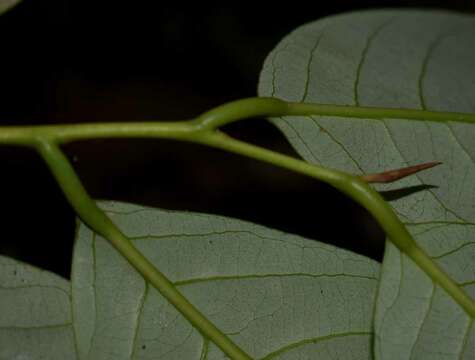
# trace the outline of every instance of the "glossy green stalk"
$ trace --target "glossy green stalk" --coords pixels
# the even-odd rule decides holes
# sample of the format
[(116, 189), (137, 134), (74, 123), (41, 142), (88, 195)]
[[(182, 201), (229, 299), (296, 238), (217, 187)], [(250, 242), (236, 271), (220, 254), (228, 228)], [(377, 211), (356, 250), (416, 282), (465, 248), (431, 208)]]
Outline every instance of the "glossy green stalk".
[(228, 356), (232, 359), (241, 360), (247, 360), (252, 359), (212, 323), (180, 293), (170, 280), (151, 263), (147, 259), (117, 227), (89, 196), (67, 158), (55, 143), (48, 141), (39, 140), (35, 146), (49, 167), (68, 200), (84, 223), (109, 241), (149, 283), (159, 290), (162, 295), (203, 335), (205, 339), (210, 339)]
[(475, 114), (469, 113), (444, 112), (410, 109), (367, 107), (339, 105), (285, 102), (281, 100), (273, 98), (250, 98), (240, 100), (220, 106), (205, 113), (198, 117), (195, 121), (203, 127), (207, 129), (215, 129), (232, 122), (251, 117), (264, 116), (272, 117), (291, 116), (308, 116), (312, 115), (372, 119), (397, 119), (427, 121), (436, 121), (440, 122), (453, 121), (471, 123), (475, 123)]
[(306, 175), (325, 182), (331, 185), (347, 195), (370, 212), (384, 230), (390, 241), (415, 262), (433, 281), (441, 286), (471, 317), (475, 317), (475, 303), (466, 292), (451, 279), (417, 244), (390, 206), (377, 191), (359, 177), (341, 172), (313, 165), (300, 160), (233, 139), (221, 133), (214, 133), (202, 138), (201, 143), (256, 159)]

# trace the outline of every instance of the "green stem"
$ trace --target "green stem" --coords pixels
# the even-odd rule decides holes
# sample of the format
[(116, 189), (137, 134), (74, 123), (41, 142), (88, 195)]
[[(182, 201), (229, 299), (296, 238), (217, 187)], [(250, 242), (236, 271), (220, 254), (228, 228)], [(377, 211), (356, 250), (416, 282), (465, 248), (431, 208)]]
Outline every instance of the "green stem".
[(222, 105), (203, 114), (194, 121), (207, 129), (215, 129), (227, 124), (246, 118), (262, 116), (274, 117), (289, 116), (308, 116), (312, 115), (372, 119), (393, 119), (427, 121), (436, 121), (440, 122), (453, 121), (471, 123), (475, 123), (475, 114), (467, 113), (448, 112), (408, 109), (386, 108), (353, 106), (287, 102), (273, 98), (249, 98)]
[(25, 126), (0, 126), (0, 144), (35, 146), (37, 138), (50, 138), (61, 144), (79, 140), (103, 138), (162, 138), (193, 141), (200, 132), (209, 132), (227, 124), (247, 118), (256, 117), (307, 116), (313, 115), (373, 119), (406, 119), (422, 121), (437, 121), (441, 122), (454, 121), (470, 123), (475, 123), (475, 114), (468, 113), (446, 112), (406, 109), (349, 106), (302, 103), (290, 103), (274, 98), (248, 98), (225, 104), (206, 112), (193, 120), (172, 122), (103, 123), (97, 124), (55, 125)]
[(109, 138), (163, 138), (180, 140), (184, 140), (195, 136), (199, 129), (194, 121), (178, 121), (176, 122), (152, 122), (118, 123), (82, 124), (66, 125), (47, 125), (25, 126), (6, 126), (0, 127), (0, 144), (18, 145), (35, 147), (37, 143), (43, 139), (49, 139), (58, 144), (64, 144), (75, 141)]
[(224, 353), (232, 359), (241, 360), (248, 360), (252, 358), (234, 343), (213, 324), (179, 292), (169, 279), (152, 264), (148, 260), (116, 226), (89, 196), (67, 158), (55, 143), (39, 139), (35, 146), (51, 170), (58, 183), (69, 201), (81, 219), (96, 232), (105, 238), (128, 260), (130, 264), (168, 300), (207, 339), (211, 339)]

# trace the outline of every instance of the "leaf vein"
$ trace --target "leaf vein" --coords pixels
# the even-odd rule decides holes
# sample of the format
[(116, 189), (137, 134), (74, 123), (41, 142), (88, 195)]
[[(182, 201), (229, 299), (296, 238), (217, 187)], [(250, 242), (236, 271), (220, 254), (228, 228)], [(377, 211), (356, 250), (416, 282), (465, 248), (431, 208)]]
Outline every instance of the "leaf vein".
[(256, 274), (240, 275), (218, 276), (202, 277), (192, 278), (181, 280), (174, 282), (174, 285), (179, 286), (184, 286), (199, 283), (213, 281), (230, 281), (237, 280), (274, 278), (295, 277), (325, 278), (335, 278), (340, 277), (357, 278), (371, 280), (377, 280), (377, 277), (362, 275), (348, 274), (346, 273), (328, 274), (296, 273), (270, 273), (268, 274)]

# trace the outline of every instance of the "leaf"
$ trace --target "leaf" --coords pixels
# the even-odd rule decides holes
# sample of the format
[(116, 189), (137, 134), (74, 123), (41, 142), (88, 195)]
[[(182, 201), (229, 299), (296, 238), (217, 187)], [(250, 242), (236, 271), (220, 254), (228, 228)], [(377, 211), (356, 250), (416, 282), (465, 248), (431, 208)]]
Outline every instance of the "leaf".
[(0, 0), (0, 15), (5, 12), (9, 10), (19, 3), (22, 0)]
[[(435, 11), (399, 11), (367, 11), (331, 17), (301, 27), (284, 39), (270, 54), (261, 73), (259, 94), (295, 101), (363, 106), (395, 107), (475, 113), (475, 19), (471, 16)], [(303, 158), (310, 162), (358, 174), (378, 172), (433, 161), (441, 161), (443, 165), (395, 183), (376, 187), (388, 196), (395, 211), (406, 224), (420, 246), (464, 289), (475, 299), (475, 140), (475, 125), (453, 121), (444, 123), (390, 119), (371, 120), (321, 116), (306, 117), (288, 117), (272, 120), (282, 131)], [(375, 354), (378, 359), (475, 359), (475, 331), (472, 319), (410, 260), (388, 242), (384, 259), (375, 316)]]
[[(245, 222), (217, 216), (152, 209), (128, 204), (102, 203), (103, 208), (142, 252), (172, 280), (190, 301), (241, 347), (257, 358), (288, 358), (309, 357), (351, 359), (357, 354), (363, 357), (370, 353), (372, 300), (375, 295), (379, 264), (356, 254), (317, 242)], [(198, 359), (224, 358), (222, 354), (214, 345), (203, 338), (156, 290), (145, 283), (135, 270), (103, 239), (96, 236), (86, 227), (81, 226), (74, 254), (72, 289), (75, 318), (82, 321), (75, 328), (81, 354), (97, 359), (121, 358)]]
[(74, 341), (70, 301), (71, 293), (69, 282), (53, 274), (2, 256), (0, 256), (0, 359), (74, 359)]
[[(318, 242), (237, 220), (217, 216), (183, 212), (174, 212), (118, 203), (101, 203), (101, 207), (151, 261), (162, 270), (191, 301), (223, 331), (256, 358), (275, 359), (313, 358), (326, 359), (359, 359), (368, 357), (371, 351), (371, 320), (380, 265), (362, 256)], [(71, 283), (45, 271), (41, 271), (7, 258), (0, 258), (0, 358), (74, 358), (75, 353), (79, 359), (220, 359), (225, 356), (214, 344), (206, 339), (152, 287), (147, 283), (106, 240), (96, 235), (84, 225), (80, 225), (75, 244)]]

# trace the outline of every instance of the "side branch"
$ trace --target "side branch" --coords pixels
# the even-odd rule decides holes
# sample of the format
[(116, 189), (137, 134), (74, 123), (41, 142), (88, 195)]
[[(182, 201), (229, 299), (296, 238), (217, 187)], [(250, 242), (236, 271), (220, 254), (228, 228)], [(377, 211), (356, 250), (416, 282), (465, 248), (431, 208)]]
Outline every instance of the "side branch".
[(214, 130), (227, 124), (247, 118), (256, 117), (308, 116), (328, 116), (354, 118), (374, 119), (378, 120), (385, 119), (403, 119), (423, 121), (437, 121), (442, 122), (453, 121), (471, 123), (475, 123), (475, 114), (467, 113), (447, 112), (410, 109), (386, 108), (340, 105), (288, 102), (275, 98), (263, 98), (250, 98), (239, 100), (222, 105), (207, 112), (198, 117), (194, 122), (202, 128), (208, 130)]
[(202, 137), (200, 142), (204, 144), (266, 162), (326, 182), (351, 198), (366, 209), (379, 223), (389, 238), (399, 249), (413, 260), (432, 280), (443, 288), (471, 317), (475, 317), (475, 303), (467, 293), (460, 287), (420, 248), (387, 202), (365, 181), (357, 176), (313, 165), (306, 162), (231, 138), (219, 132), (215, 132)]
[(132, 243), (115, 225), (90, 197), (80, 181), (69, 161), (57, 145), (49, 141), (45, 140), (37, 143), (36, 148), (49, 167), (68, 200), (84, 223), (109, 241), (147, 281), (151, 283), (189, 322), (206, 338), (214, 342), (230, 358), (236, 360), (249, 360), (252, 358), (223, 333), (212, 323), (180, 293), (167, 277), (156, 268)]

